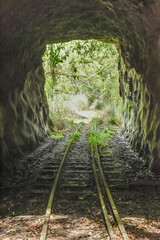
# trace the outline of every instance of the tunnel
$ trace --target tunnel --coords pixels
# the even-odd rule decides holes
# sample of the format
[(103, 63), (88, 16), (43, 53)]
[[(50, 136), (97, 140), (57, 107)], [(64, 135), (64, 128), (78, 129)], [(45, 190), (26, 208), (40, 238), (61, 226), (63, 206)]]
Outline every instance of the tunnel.
[(128, 136), (128, 140), (133, 148), (144, 158), (149, 169), (160, 174), (160, 72), (160, 2), (156, 0), (117, 0), (113, 1), (109, 0), (65, 0), (57, 1), (49, 0), (25, 1), (1, 0), (0, 5), (0, 29), (1, 33), (0, 38), (1, 65), (0, 78), (0, 161), (1, 174), (6, 174), (14, 169), (18, 168), (21, 163), (21, 157), (32, 151), (49, 136), (48, 125), (48, 119), (49, 111), (44, 89), (45, 79), (42, 64), (42, 57), (44, 53), (46, 44), (67, 42), (67, 41), (80, 39), (81, 40), (94, 39), (115, 44), (119, 52), (119, 76), (120, 94), (123, 100), (123, 113), (124, 119), (123, 128), (126, 132)]

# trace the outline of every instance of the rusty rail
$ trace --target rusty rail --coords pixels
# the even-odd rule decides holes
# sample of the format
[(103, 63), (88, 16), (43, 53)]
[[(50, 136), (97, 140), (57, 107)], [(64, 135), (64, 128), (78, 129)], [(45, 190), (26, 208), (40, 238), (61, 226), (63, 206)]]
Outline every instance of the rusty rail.
[[(129, 240), (128, 236), (125, 229), (115, 204), (109, 188), (105, 178), (101, 164), (100, 158), (98, 150), (97, 141), (95, 141), (95, 146), (93, 146), (93, 140), (91, 143), (91, 154), (93, 166), (93, 169), (95, 177), (96, 184), (103, 212), (104, 217), (108, 231), (111, 240), (115, 240), (114, 234), (113, 233), (112, 226), (109, 220), (107, 211), (103, 197), (102, 191), (99, 183), (97, 171), (99, 172), (99, 178), (101, 182), (102, 182), (106, 192), (107, 198), (108, 198), (113, 216), (116, 221), (122, 236), (123, 240)], [(96, 160), (97, 165), (97, 169), (96, 166), (95, 161)]]
[[(75, 136), (75, 134), (74, 134), (69, 143), (66, 149), (62, 159), (59, 166), (54, 182), (52, 186), (51, 192), (50, 195), (47, 207), (45, 217), (43, 224), (41, 233), (40, 240), (45, 240), (47, 239), (48, 223), (49, 225), (50, 216), (52, 208), (52, 206), (56, 190), (58, 182), (61, 172), (64, 162), (68, 154), (70, 148), (74, 140)], [(78, 132), (79, 130), (81, 126), (82, 125), (80, 125), (77, 130)]]

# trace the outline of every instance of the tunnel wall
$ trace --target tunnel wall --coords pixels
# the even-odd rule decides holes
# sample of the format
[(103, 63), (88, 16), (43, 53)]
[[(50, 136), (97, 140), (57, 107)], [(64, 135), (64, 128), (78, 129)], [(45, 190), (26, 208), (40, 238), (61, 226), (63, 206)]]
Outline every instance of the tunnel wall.
[(126, 70), (124, 63), (122, 58), (121, 60), (120, 77), (120, 94), (123, 99), (123, 113), (124, 119), (123, 128), (128, 134), (128, 138), (131, 145), (139, 154), (139, 156), (144, 157), (147, 164), (151, 170), (158, 173), (160, 168), (159, 164), (160, 154), (159, 156), (160, 151), (159, 147), (160, 133), (160, 119), (158, 107), (159, 103), (157, 102), (157, 98), (155, 97), (155, 93), (150, 91), (148, 84), (143, 82), (142, 76), (136, 73), (135, 69)]
[(1, 33), (0, 38), (1, 67), (0, 78), (0, 158), (1, 168), (6, 169), (11, 169), (17, 167), (21, 156), (32, 150), (42, 141), (48, 136), (47, 124), (48, 116), (48, 108), (44, 92), (44, 76), (42, 66), (42, 56), (45, 50), (45, 45), (51, 43), (63, 42), (78, 39), (95, 39), (112, 43), (116, 45), (119, 50), (120, 58), (119, 68), (120, 74), (120, 92), (124, 102), (124, 129), (128, 134), (131, 145), (142, 155), (146, 158), (146, 162), (153, 171), (160, 172), (160, 99), (159, 95), (160, 85), (160, 70), (159, 66), (160, 62), (160, 39), (159, 35), (160, 15), (160, 2), (156, 0), (117, 0), (113, 1), (107, 0), (67, 0), (55, 1), (49, 0), (25, 1), (1, 0), (0, 17), (0, 29)]
[[(44, 91), (44, 85), (45, 81), (43, 68), (42, 65), (42, 60), (40, 55), (40, 59), (31, 68), (29, 72), (24, 73), (23, 77), (20, 82), (20, 83), (13, 87), (13, 83), (5, 96), (5, 99), (2, 99), (0, 106), (1, 111), (0, 120), (1, 125), (0, 132), (1, 139), (0, 144), (1, 152), (0, 150), (1, 168), (8, 172), (18, 169), (20, 162), (19, 158), (32, 151), (47, 137), (49, 136), (48, 128), (47, 124), (49, 111)], [(20, 65), (16, 66), (19, 67)]]

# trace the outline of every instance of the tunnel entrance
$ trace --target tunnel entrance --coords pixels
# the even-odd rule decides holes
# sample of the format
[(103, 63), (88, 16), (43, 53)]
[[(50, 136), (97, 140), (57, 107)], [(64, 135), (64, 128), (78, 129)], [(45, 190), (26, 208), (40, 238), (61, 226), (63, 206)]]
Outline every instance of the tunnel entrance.
[[(123, 128), (129, 143), (140, 156), (135, 159), (135, 153), (126, 145), (124, 151), (124, 143), (121, 138), (117, 138), (114, 144), (115, 150), (119, 144), (119, 151), (107, 154), (102, 151), (102, 157), (105, 162), (106, 156), (110, 165), (106, 165), (106, 171), (110, 171), (109, 177), (117, 200), (124, 216), (141, 217), (147, 221), (159, 219), (159, 182), (150, 171), (160, 173), (160, 60), (160, 1), (152, 0), (118, 0), (114, 1), (108, 0), (77, 0), (71, 1), (63, 0), (59, 1), (43, 0), (34, 1), (30, 0), (26, 1), (0, 0), (0, 56), (1, 60), (0, 73), (0, 186), (7, 186), (0, 205), (11, 215), (17, 228), (17, 233), (11, 227), (8, 232), (8, 226), (12, 225), (11, 217), (6, 221), (2, 219), (1, 223), (6, 225), (4, 229), (7, 239), (13, 233), (13, 239), (27, 237), (26, 231), (20, 236), (20, 229), (25, 225), (18, 225), (15, 221), (15, 212), (20, 216), (28, 214), (28, 205), (30, 208), (30, 213), (39, 215), (42, 204), (37, 204), (37, 200), (44, 201), (45, 206), (45, 191), (40, 195), (36, 188), (40, 189), (38, 178), (34, 180), (36, 171), (38, 177), (41, 170), (49, 167), (41, 168), (41, 163), (50, 165), (50, 161), (56, 162), (57, 152), (60, 158), (65, 149), (59, 148), (59, 141), (63, 142), (65, 147), (64, 138), (58, 139), (52, 139), (48, 130), (49, 110), (44, 87), (45, 79), (42, 59), (47, 44), (62, 43), (79, 39), (83, 40), (92, 39), (115, 44), (119, 54), (119, 88), (123, 103)], [(159, 237), (159, 226), (157, 222), (151, 222), (150, 226), (143, 227), (142, 222), (136, 219), (134, 227), (130, 225), (130, 220), (128, 219), (128, 228), (134, 240), (144, 238), (155, 239)], [(77, 160), (80, 156), (87, 160), (89, 155), (86, 149), (89, 140), (84, 133), (77, 147)], [(94, 195), (92, 191), (89, 198), (92, 202), (83, 210), (93, 216), (92, 199)], [(116, 181), (116, 186), (112, 173), (117, 180), (119, 173), (123, 177), (124, 182)], [(73, 67), (74, 76), (73, 80), (79, 82), (77, 78), (77, 69)], [(112, 163), (117, 169), (120, 173), (113, 172)], [(84, 154), (81, 149), (85, 150), (87, 158), (84, 158)], [(72, 211), (74, 210), (72, 202), (69, 202)], [(31, 232), (31, 222), (28, 226), (28, 231)], [(87, 233), (92, 228), (87, 224)], [(46, 176), (46, 171), (42, 171), (42, 175)], [(36, 193), (35, 201), (32, 190)], [(81, 193), (78, 200), (83, 200)], [(17, 187), (17, 183), (22, 183), (23, 185)], [(89, 190), (95, 185), (90, 184)], [(99, 238), (93, 233), (94, 239)], [(69, 229), (67, 223), (64, 229)], [(20, 224), (24, 223), (20, 217)], [(77, 228), (81, 224), (78, 220)], [(89, 172), (88, 177), (93, 179)], [(39, 229), (40, 225), (35, 226), (33, 221), (34, 226)], [(83, 94), (86, 87), (84, 83)], [(95, 81), (96, 89), (98, 81)], [(148, 178), (142, 178), (145, 174)], [(61, 201), (65, 195), (61, 195)], [(75, 239), (74, 235), (69, 239)], [(14, 186), (12, 192), (10, 187)], [(29, 194), (27, 199), (25, 193)], [(64, 221), (61, 217), (63, 227)], [(82, 238), (89, 235), (82, 235)], [(80, 205), (76, 205), (78, 210)], [(95, 216), (100, 214), (95, 212)], [(51, 180), (49, 171), (48, 176)], [(81, 222), (83, 226), (83, 218)]]
[(48, 100), (50, 117), (49, 120), (49, 127), (53, 136), (58, 130), (63, 130), (73, 124), (81, 121), (87, 123), (94, 120), (102, 124), (104, 123), (119, 126), (122, 122), (122, 100), (119, 94), (119, 73), (118, 71), (119, 55), (115, 45), (95, 40), (76, 40), (71, 42), (47, 45), (46, 50), (43, 56), (43, 66), (46, 80), (45, 87), (46, 95)]

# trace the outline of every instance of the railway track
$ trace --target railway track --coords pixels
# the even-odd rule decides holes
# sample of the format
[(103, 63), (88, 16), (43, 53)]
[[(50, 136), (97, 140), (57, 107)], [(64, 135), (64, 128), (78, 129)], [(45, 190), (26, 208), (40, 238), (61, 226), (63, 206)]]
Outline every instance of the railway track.
[[(97, 142), (96, 144), (91, 143), (91, 158), (85, 155), (88, 149), (88, 146), (84, 145), (84, 138), (86, 134), (83, 130), (82, 135), (78, 141), (73, 145), (76, 139), (76, 134), (73, 135), (66, 149), (59, 166), (51, 163), (43, 170), (47, 174), (43, 176), (44, 180), (44, 184), (42, 184), (42, 188), (45, 194), (44, 186), (47, 188), (47, 182), (53, 179), (53, 183), (50, 194), (48, 202), (43, 225), (41, 233), (40, 240), (44, 240), (47, 239), (47, 233), (49, 226), (50, 219), (50, 215), (57, 212), (58, 207), (60, 211), (65, 208), (66, 213), (69, 214), (73, 206), (73, 201), (75, 201), (77, 207), (83, 209), (85, 212), (87, 208), (91, 208), (90, 213), (93, 208), (87, 205), (89, 201), (86, 200), (90, 199), (92, 203), (96, 206), (97, 210), (103, 212), (104, 221), (101, 225), (107, 227), (107, 235), (105, 235), (100, 239), (109, 239), (113, 240), (117, 239), (116, 236), (118, 236), (118, 239), (129, 240), (124, 227), (121, 220), (114, 202), (110, 191), (105, 179), (98, 152)], [(55, 175), (55, 168), (57, 168)], [(78, 238), (72, 238), (75, 239), (80, 239)]]
[(94, 174), (97, 188), (100, 201), (102, 208), (103, 213), (105, 222), (108, 230), (109, 235), (111, 240), (115, 240), (117, 238), (115, 238), (113, 230), (111, 220), (110, 222), (109, 216), (105, 202), (104, 198), (105, 194), (109, 203), (110, 211), (118, 227), (122, 237), (122, 239), (126, 240), (130, 240), (129, 239), (124, 227), (117, 209), (115, 204), (111, 193), (108, 185), (105, 178), (104, 173), (102, 168), (96, 139), (95, 138), (95, 143), (94, 145), (92, 140), (91, 145), (91, 155), (93, 167)]

